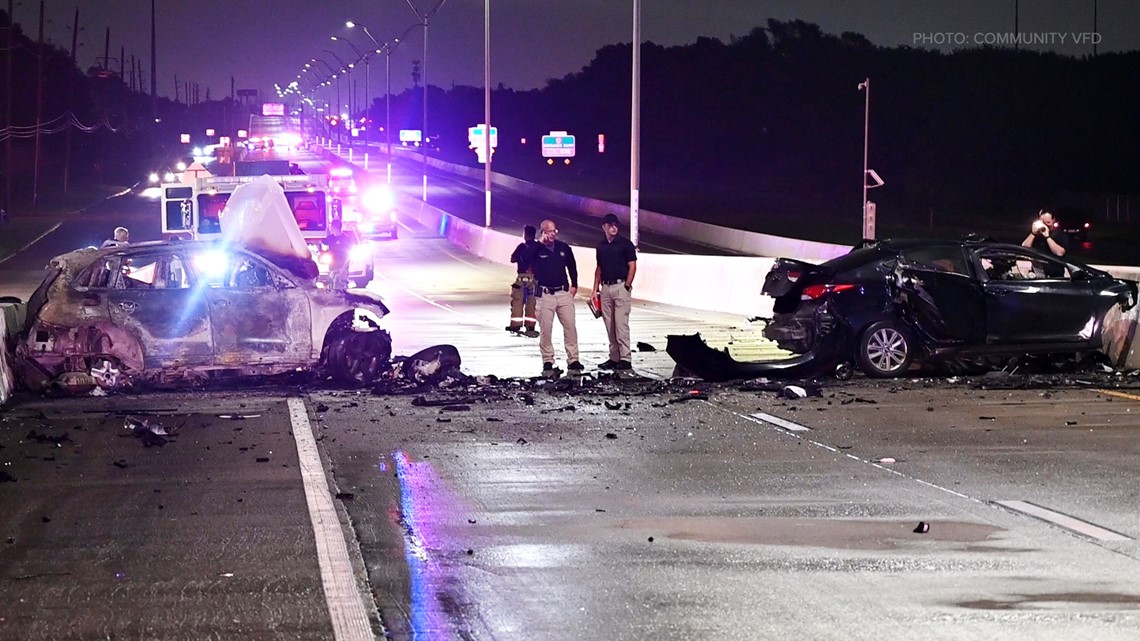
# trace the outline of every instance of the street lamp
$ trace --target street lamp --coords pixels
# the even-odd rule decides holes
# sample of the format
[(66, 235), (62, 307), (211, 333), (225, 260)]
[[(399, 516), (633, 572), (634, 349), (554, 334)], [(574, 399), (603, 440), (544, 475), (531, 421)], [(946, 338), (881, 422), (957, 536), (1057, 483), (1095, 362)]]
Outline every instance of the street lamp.
[[(336, 54), (330, 50), (325, 49), (321, 51), (328, 54), (336, 60), (341, 67), (341, 71), (346, 77), (350, 77), (352, 65), (346, 63)], [(352, 86), (350, 82), (348, 92), (349, 90), (349, 103), (353, 103), (352, 92)], [(352, 105), (338, 105), (338, 110), (346, 106), (351, 113)]]
[[(863, 240), (874, 240), (876, 223), (875, 208), (874, 203), (868, 201), (867, 193), (869, 189), (882, 186), (884, 182), (874, 170), (869, 168), (868, 163), (869, 131), (870, 79), (866, 78), (863, 82), (858, 84), (858, 89), (865, 91), (865, 110), (863, 164), (863, 236)], [(868, 179), (874, 180), (875, 184), (869, 186)]]
[(422, 199), (427, 202), (427, 154), (428, 132), (428, 77), (427, 72), (428, 32), (429, 20), (447, 0), (438, 0), (432, 9), (421, 15), (412, 0), (407, 0), (410, 7), (421, 21), (424, 30), (423, 47), (423, 61), (422, 72), (424, 84), (423, 91), (423, 123), (422, 144), (421, 148), (423, 156), (423, 186)]
[[(331, 40), (345, 43), (358, 55), (359, 59), (363, 60), (366, 66), (365, 91), (365, 119), (367, 120), (370, 109), (369, 95), (369, 88), (370, 66), (367, 54), (363, 52), (350, 41), (344, 38), (339, 38), (336, 36), (330, 36)], [(367, 126), (366, 129), (365, 145), (367, 148)]]
[[(329, 80), (333, 79), (337, 80), (336, 86), (337, 114), (338, 118), (340, 115), (341, 104), (340, 85), (340, 77), (343, 70), (337, 70), (323, 59), (318, 58), (314, 58), (310, 60), (310, 63), (319, 62), (327, 67), (331, 73)], [(339, 143), (341, 136), (340, 131), (341, 129), (338, 124), (337, 131), (337, 138)]]
[(387, 165), (387, 183), (392, 183), (391, 127), (390, 96), (390, 56), (401, 41), (413, 28), (420, 26), (418, 22), (409, 26), (400, 37), (394, 39), (390, 42), (381, 43), (376, 40), (366, 26), (348, 20), (345, 27), (352, 28), (359, 26), (376, 47), (375, 53), (383, 53), (385, 58), (385, 134)]
[(639, 163), (640, 159), (640, 67), (641, 13), (640, 0), (633, 0), (632, 68), (631, 121), (631, 144), (630, 211), (630, 239), (633, 245), (637, 247), (639, 240), (639, 193), (640, 171)]

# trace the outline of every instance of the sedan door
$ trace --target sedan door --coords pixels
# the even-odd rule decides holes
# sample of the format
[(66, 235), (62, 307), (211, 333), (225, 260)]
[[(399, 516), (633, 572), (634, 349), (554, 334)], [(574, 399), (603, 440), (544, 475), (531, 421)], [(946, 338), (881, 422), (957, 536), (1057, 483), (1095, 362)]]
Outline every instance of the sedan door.
[(1088, 281), (1084, 279), (1074, 279), (1067, 265), (1061, 261), (1051, 260), (1036, 253), (1008, 248), (987, 248), (978, 251), (978, 258), (986, 272), (985, 292), (988, 324), (987, 335), (989, 344), (1086, 344), (1090, 341), (1095, 325), (1096, 298)]

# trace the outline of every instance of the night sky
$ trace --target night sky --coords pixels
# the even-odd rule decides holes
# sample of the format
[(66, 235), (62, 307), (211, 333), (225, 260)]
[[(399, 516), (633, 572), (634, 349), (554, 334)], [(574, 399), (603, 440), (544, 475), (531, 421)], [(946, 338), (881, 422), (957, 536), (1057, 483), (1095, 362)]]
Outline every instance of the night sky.
[[(858, 32), (877, 45), (937, 48), (931, 38), (969, 43), (1014, 31), (1015, 5), (1019, 5), (1019, 31), (1044, 43), (1021, 47), (1077, 56), (1092, 53), (1092, 43), (1074, 44), (1074, 34), (1094, 31), (1094, 4), (1097, 12), (1098, 52), (1140, 50), (1140, 12), (1132, 0), (642, 0), (642, 39), (664, 45), (688, 44), (701, 35), (726, 40), (765, 24), (768, 18), (811, 21), (828, 33)], [(335, 64), (326, 48), (347, 62), (357, 57), (348, 45), (328, 40), (331, 35), (348, 37), (363, 51), (370, 42), (359, 28), (353, 32), (343, 27), (347, 18), (365, 26), (381, 42), (397, 37), (420, 21), (407, 0), (156, 0), (158, 93), (173, 97), (175, 82), (198, 84), (202, 100), (209, 87), (212, 99), (229, 95), (231, 75), (238, 87), (271, 93), (273, 85), (292, 82), (310, 57), (322, 57)], [(580, 70), (601, 46), (631, 41), (632, 0), (491, 0), (492, 84), (521, 89), (541, 88), (547, 80)], [(45, 0), (47, 39), (69, 50), (74, 10), (79, 7), (80, 33), (79, 63), (85, 68), (103, 56), (106, 29), (110, 27), (110, 55), (116, 59), (125, 47), (128, 68), (132, 55), (143, 60), (143, 79), (150, 86), (150, 0)], [(445, 0), (430, 23), (427, 73), (430, 84), (447, 88), (457, 84), (483, 86), (483, 0)], [(423, 58), (423, 30), (415, 27), (391, 57), (391, 86), (396, 93), (411, 85), (412, 60)], [(35, 0), (18, 0), (14, 17), (32, 37), (36, 35), (39, 3)], [(379, 94), (384, 84), (383, 57), (379, 56), (371, 68), (371, 94)], [(421, 12), (430, 10), (439, 0), (412, 0)], [(359, 73), (358, 91), (363, 91), (363, 71)], [(930, 34), (924, 44), (915, 34)]]

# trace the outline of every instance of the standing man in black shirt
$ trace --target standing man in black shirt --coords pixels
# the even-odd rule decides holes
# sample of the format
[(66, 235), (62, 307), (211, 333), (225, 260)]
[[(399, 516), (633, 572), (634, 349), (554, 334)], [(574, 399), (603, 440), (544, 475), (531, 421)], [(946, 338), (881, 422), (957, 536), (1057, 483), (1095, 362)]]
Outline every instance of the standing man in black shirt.
[(523, 239), (511, 255), (511, 262), (517, 265), (517, 275), (511, 289), (511, 320), (505, 330), (516, 333), (524, 333), (529, 337), (535, 337), (539, 335), (535, 328), (537, 320), (536, 311), (535, 281), (531, 266), (533, 255), (539, 244), (535, 239), (536, 229), (531, 225), (525, 225)]
[(543, 362), (543, 377), (556, 378), (560, 372), (554, 367), (554, 352), (552, 336), (555, 315), (562, 326), (569, 373), (580, 374), (583, 369), (579, 357), (576, 327), (574, 298), (577, 292), (578, 278), (576, 262), (571, 247), (567, 244), (557, 240), (557, 229), (554, 221), (548, 219), (541, 222), (539, 244), (534, 251), (531, 266), (536, 281), (537, 315), (540, 332), (539, 347)]
[(592, 296), (600, 292), (602, 316), (606, 328), (609, 345), (609, 359), (599, 365), (599, 369), (632, 370), (631, 359), (629, 319), (632, 298), (631, 292), (637, 269), (636, 249), (630, 240), (618, 235), (618, 217), (608, 213), (602, 220), (602, 227), (605, 237), (596, 249), (596, 269)]

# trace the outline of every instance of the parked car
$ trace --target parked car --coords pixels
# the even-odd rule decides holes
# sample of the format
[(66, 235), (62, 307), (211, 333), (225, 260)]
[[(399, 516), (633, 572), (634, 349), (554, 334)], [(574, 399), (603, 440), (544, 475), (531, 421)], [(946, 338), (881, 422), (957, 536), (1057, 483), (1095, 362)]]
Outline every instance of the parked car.
[(365, 290), (327, 291), (315, 287), (311, 262), (305, 270), (282, 259), (208, 241), (142, 243), (99, 250), (87, 248), (59, 256), (51, 260), (45, 278), (28, 301), (24, 329), (16, 338), (14, 366), (22, 385), (37, 391), (55, 386), (73, 390), (204, 380), (225, 375), (271, 375), (300, 370), (315, 370), (345, 382), (368, 382), (377, 376), (391, 358), (391, 337), (378, 323), (389, 311), (378, 295)]
[(810, 355), (815, 362), (854, 363), (871, 377), (894, 377), (906, 373), (913, 366), (942, 365), (954, 368), (986, 366), (1010, 357), (1035, 353), (1086, 353), (1101, 349), (1104, 317), (1114, 307), (1131, 308), (1137, 301), (1137, 284), (1088, 266), (1023, 247), (982, 240), (942, 241), (876, 241), (819, 265), (788, 258), (777, 259), (765, 280), (762, 292), (775, 298), (774, 315), (762, 332), (783, 349), (798, 355)]

